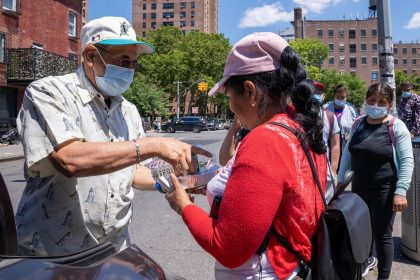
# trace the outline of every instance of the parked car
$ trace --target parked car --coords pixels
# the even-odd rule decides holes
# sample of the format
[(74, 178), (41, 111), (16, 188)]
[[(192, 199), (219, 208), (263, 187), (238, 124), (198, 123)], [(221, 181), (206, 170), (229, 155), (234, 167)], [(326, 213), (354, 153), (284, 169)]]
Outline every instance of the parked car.
[(168, 280), (181, 280), (185, 278), (177, 276), (169, 276), (161, 267), (158, 263), (147, 255), (138, 247), (133, 244), (119, 253), (111, 242), (101, 244), (79, 252), (67, 255), (50, 257), (20, 256), (16, 255), (16, 230), (13, 209), (7, 189), (0, 172), (0, 279), (38, 280), (63, 279), (61, 280), (82, 279), (107, 280), (116, 279), (128, 279), (141, 280), (145, 279)]
[(195, 116), (185, 116), (174, 122), (172, 121), (167, 123), (162, 126), (162, 130), (165, 132), (169, 133), (173, 133), (177, 131), (192, 131), (195, 133), (199, 133), (204, 130), (208, 130), (206, 121), (203, 117)]
[(224, 124), (224, 128), (227, 129), (229, 129), (231, 124), (233, 120), (231, 119), (227, 119)]
[(5, 144), (19, 144), (20, 142), (18, 130), (17, 128), (12, 128), (2, 135), (0, 139), (0, 143)]

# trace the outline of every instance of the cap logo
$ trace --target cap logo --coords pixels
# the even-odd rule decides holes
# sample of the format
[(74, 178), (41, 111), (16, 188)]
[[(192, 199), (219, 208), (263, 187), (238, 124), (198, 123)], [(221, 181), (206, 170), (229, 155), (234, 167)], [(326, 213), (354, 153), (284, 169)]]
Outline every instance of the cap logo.
[(92, 35), (91, 41), (93, 42), (100, 39), (100, 35), (98, 34), (93, 36)]
[(129, 28), (132, 26), (130, 25), (126, 22), (122, 22), (124, 23), (121, 23), (120, 30), (120, 36), (124, 35), (128, 36), (129, 34), (128, 35)]

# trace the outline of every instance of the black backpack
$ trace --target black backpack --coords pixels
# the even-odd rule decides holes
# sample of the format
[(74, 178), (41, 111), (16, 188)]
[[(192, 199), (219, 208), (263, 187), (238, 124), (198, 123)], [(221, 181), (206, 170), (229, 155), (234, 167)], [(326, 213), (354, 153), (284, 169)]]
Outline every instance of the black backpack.
[(272, 224), (267, 235), (257, 253), (260, 254), (265, 251), (270, 235), (273, 234), (280, 243), (287, 249), (296, 256), (300, 264), (301, 269), (298, 275), (306, 280), (314, 279), (325, 280), (358, 280), (362, 279), (361, 274), (362, 265), (368, 258), (371, 246), (372, 238), (371, 224), (369, 210), (364, 201), (357, 195), (351, 192), (346, 192), (336, 193), (327, 205), (313, 160), (306, 145), (303, 132), (299, 132), (283, 123), (271, 122), (269, 124), (280, 126), (292, 132), (299, 140), (309, 162), (312, 172), (325, 207), (320, 219), (316, 232), (312, 240), (312, 256), (309, 264), (303, 260), (299, 253), (294, 250), (286, 238), (278, 233)]

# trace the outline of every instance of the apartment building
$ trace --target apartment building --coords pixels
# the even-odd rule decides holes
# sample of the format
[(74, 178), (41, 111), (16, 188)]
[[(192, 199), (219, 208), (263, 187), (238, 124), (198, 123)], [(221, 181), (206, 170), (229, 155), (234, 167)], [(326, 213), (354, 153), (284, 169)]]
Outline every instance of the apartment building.
[(9, 128), (16, 125), (15, 119), (20, 108), (26, 86), (33, 81), (51, 75), (61, 75), (74, 71), (80, 60), (80, 41), (79, 36), (81, 27), (82, 11), (82, 0), (0, 0), (0, 109), (0, 135)]
[(218, 0), (197, 0), (193, 1), (189, 0), (178, 1), (174, 0), (132, 0), (132, 18), (133, 26), (138, 36), (145, 37), (147, 31), (153, 30), (163, 25), (170, 26), (175, 26), (180, 28), (184, 34), (191, 31), (198, 30), (207, 33), (218, 33)]
[[(357, 19), (329, 20), (307, 20), (303, 17), (301, 8), (294, 8), (294, 20), (292, 24), (294, 28), (296, 38), (314, 38), (318, 39), (327, 45), (329, 49), (328, 57), (323, 63), (322, 67), (325, 69), (335, 69), (340, 72), (351, 73), (357, 75), (369, 85), (380, 80), (379, 71), (379, 51), (378, 40), (377, 19), (374, 15), (368, 18)], [(420, 73), (420, 68), (418, 64), (420, 48), (420, 43), (394, 43), (395, 65), (395, 69), (403, 70), (406, 74)]]

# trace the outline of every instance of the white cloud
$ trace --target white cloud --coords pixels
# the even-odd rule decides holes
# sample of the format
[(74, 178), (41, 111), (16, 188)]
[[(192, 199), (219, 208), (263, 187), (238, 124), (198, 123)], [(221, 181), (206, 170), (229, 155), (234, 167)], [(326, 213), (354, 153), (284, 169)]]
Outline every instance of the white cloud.
[(301, 7), (305, 10), (317, 13), (318, 14), (322, 13), (324, 9), (337, 4), (343, 1), (344, 0), (297, 0), (293, 0), (293, 2), (298, 5), (297, 6)]
[(409, 29), (415, 29), (420, 27), (420, 12), (415, 12), (417, 13), (414, 13), (408, 24), (409, 25), (404, 26), (404, 28)]
[(262, 27), (274, 24), (281, 21), (285, 21), (288, 22), (293, 20), (293, 11), (287, 13), (283, 8), (280, 2), (276, 2), (276, 3), (264, 5), (259, 7), (248, 8), (245, 12), (240, 22), (239, 27), (241, 28), (258, 27)]

